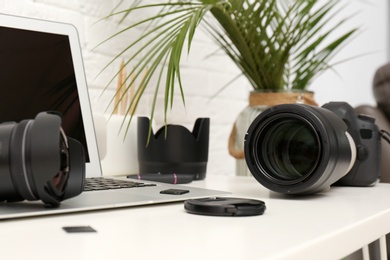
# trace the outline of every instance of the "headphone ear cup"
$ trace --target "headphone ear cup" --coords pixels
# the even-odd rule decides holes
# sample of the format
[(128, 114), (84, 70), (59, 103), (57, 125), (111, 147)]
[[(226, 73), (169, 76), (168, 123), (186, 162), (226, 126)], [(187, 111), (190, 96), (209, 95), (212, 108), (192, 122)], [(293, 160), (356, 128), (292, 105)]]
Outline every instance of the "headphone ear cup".
[(30, 167), (30, 161), (29, 156), (31, 152), (30, 145), (30, 129), (33, 123), (33, 120), (24, 120), (15, 125), (13, 130), (9, 141), (10, 145), (9, 154), (10, 158), (10, 162), (11, 177), (16, 190), (21, 196), (23, 199), (30, 200), (37, 200), (36, 189), (32, 178), (33, 178)]

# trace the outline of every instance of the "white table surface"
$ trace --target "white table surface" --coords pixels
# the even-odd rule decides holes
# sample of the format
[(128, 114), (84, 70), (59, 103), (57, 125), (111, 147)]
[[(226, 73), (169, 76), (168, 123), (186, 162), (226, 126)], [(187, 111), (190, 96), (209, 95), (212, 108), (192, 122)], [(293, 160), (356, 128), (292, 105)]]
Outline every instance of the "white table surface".
[[(261, 199), (267, 204), (265, 215), (249, 217), (215, 217), (190, 214), (185, 212), (182, 202), (177, 203), (53, 216), (0, 221), (0, 259), (290, 259), (339, 259), (390, 232), (390, 184), (379, 184), (374, 187), (361, 188), (343, 187), (332, 188), (330, 191), (306, 197), (289, 197), (268, 191), (251, 177), (207, 176), (206, 180), (194, 182), (194, 186), (223, 190), (233, 192), (232, 196)], [(82, 233), (68, 234), (61, 228), (65, 226), (91, 226), (97, 233)]]

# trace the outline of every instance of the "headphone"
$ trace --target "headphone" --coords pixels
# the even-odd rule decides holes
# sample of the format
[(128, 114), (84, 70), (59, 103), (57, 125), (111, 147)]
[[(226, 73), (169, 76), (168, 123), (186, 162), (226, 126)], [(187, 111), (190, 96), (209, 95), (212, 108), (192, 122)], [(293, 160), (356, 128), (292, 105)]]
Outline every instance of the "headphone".
[(83, 191), (85, 175), (85, 156), (82, 144), (74, 139), (67, 137), (61, 127), (62, 119), (61, 115), (56, 112), (41, 112), (36, 116), (34, 120), (23, 120), (18, 123), (12, 122), (5, 122), (0, 124), (0, 201), (5, 201), (10, 202), (28, 200), (28, 201), (41, 200), (46, 206), (55, 207), (59, 206), (61, 201), (78, 195)]

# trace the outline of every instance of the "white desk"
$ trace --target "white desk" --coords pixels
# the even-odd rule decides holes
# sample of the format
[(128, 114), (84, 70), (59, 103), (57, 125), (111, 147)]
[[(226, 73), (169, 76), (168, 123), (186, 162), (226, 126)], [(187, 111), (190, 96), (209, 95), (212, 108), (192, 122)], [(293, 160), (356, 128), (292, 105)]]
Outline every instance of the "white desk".
[[(339, 259), (390, 232), (390, 184), (379, 184), (372, 188), (350, 188), (346, 187), (334, 188), (328, 192), (307, 197), (286, 197), (267, 191), (251, 177), (219, 177), (207, 176), (206, 181), (194, 182), (194, 186), (232, 191), (234, 196), (263, 199), (266, 203), (267, 209), (264, 215), (251, 217), (215, 217), (195, 215), (186, 213), (182, 203), (178, 203), (84, 213), (6, 221), (0, 222), (0, 259), (170, 259), (327, 259)], [(62, 226), (79, 226), (88, 225), (96, 229), (98, 233), (84, 233), (68, 234), (62, 230)]]

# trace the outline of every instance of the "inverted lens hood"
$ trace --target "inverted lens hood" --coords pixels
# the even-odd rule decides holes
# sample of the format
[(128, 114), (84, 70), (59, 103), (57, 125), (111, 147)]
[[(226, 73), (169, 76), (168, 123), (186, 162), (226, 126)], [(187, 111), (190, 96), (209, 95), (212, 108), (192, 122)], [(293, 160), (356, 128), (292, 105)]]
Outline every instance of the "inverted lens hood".
[(162, 127), (155, 133), (152, 131), (150, 139), (148, 135), (150, 126), (150, 120), (146, 117), (138, 117), (137, 125), (138, 153), (139, 167), (140, 173), (180, 174), (193, 175), (195, 180), (201, 180), (205, 179), (208, 159), (210, 118), (198, 118), (195, 122), (194, 127), (192, 132), (183, 126), (170, 124)]

